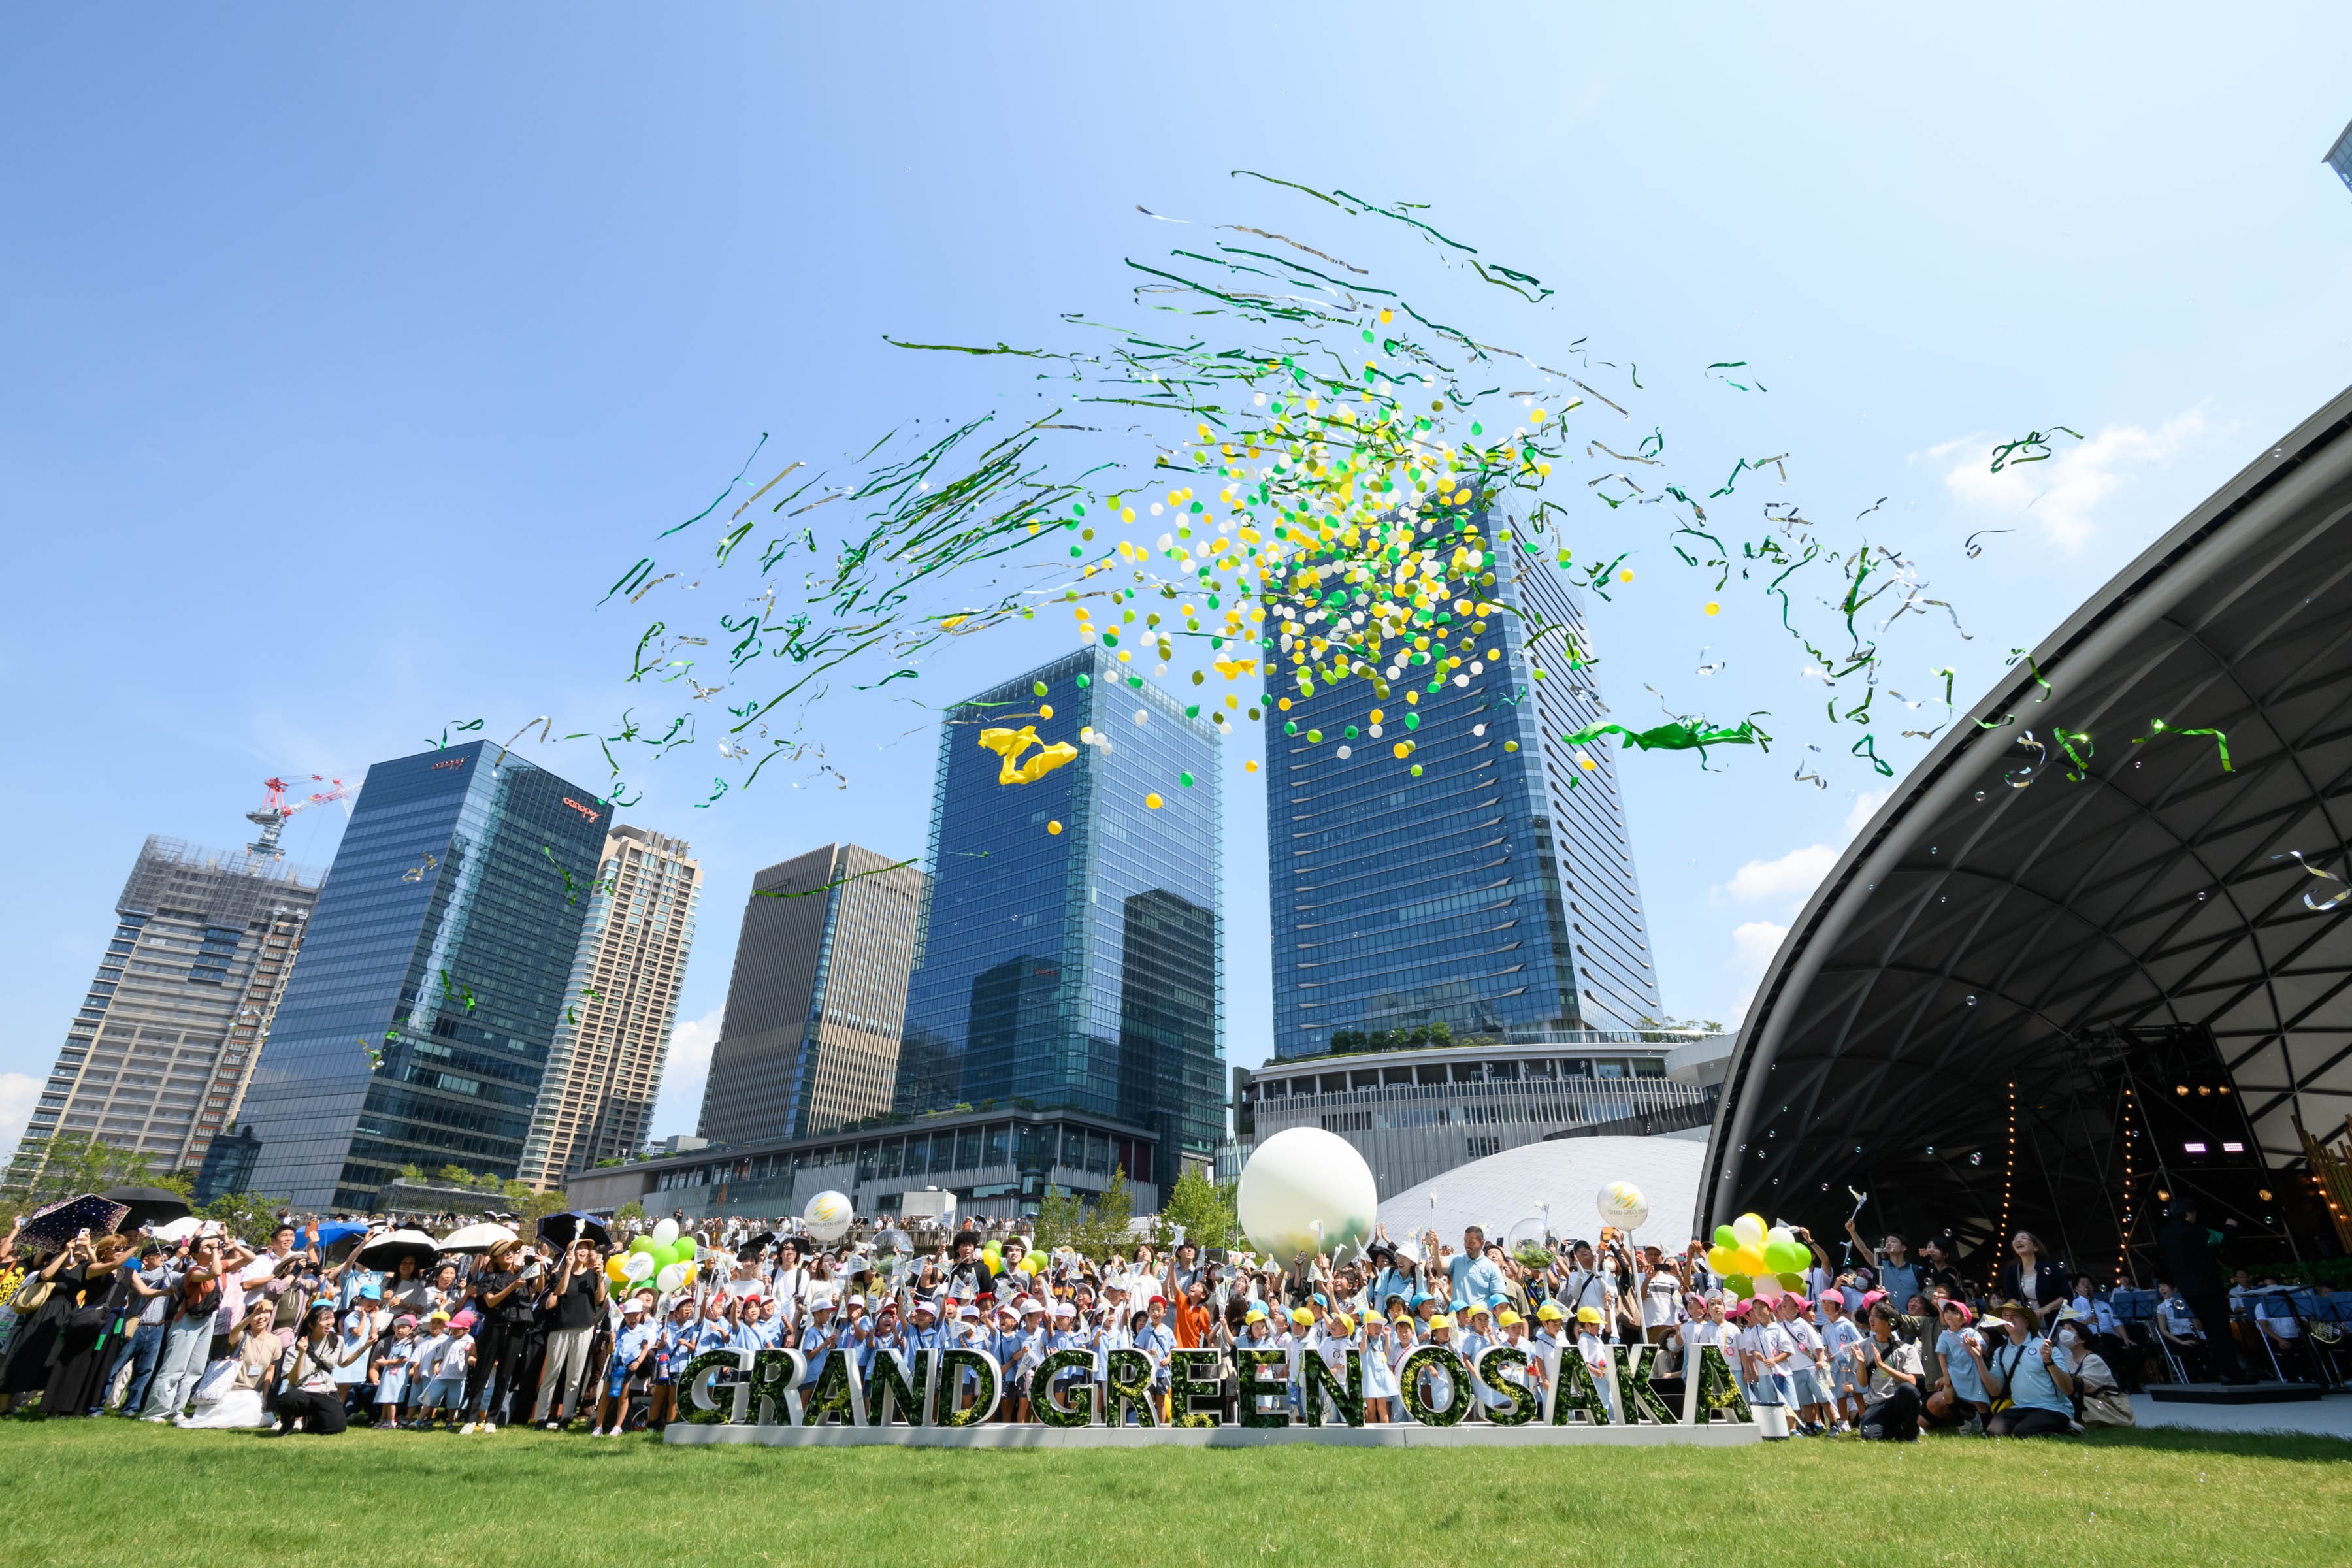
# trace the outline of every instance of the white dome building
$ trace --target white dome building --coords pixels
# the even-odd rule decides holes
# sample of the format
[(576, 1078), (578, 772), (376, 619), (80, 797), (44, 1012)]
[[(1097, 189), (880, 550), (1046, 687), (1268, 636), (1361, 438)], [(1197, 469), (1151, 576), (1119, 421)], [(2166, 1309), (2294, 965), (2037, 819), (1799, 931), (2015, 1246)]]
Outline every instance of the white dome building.
[(1638, 1187), (1648, 1203), (1649, 1218), (1633, 1233), (1634, 1241), (1678, 1252), (1692, 1237), (1705, 1145), (1678, 1137), (1601, 1137), (1561, 1139), (1522, 1145), (1451, 1170), (1383, 1201), (1378, 1215), (1391, 1238), (1416, 1237), (1433, 1227), (1445, 1244), (1458, 1248), (1464, 1227), (1475, 1223), (1498, 1241), (1522, 1221), (1543, 1223), (1559, 1238), (1594, 1237), (1601, 1226), (1595, 1202), (1603, 1187), (1622, 1180)]

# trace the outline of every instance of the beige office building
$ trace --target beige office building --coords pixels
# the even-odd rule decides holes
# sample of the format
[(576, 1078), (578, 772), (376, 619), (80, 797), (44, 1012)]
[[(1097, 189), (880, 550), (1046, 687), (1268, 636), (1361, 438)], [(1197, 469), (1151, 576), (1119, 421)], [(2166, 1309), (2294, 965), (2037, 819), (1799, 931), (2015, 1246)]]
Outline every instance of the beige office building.
[(730, 1143), (823, 1133), (891, 1109), (907, 995), (921, 931), (926, 879), (919, 869), (854, 845), (833, 844), (759, 872), (745, 911), (719, 1039), (715, 1047), (698, 1131), (705, 1138)]
[(520, 1178), (541, 1191), (562, 1186), (570, 1176), (604, 1160), (630, 1157), (642, 1150), (665, 1066), (699, 904), (700, 869), (686, 842), (627, 825), (615, 825), (608, 835), (594, 885), (581, 891), (590, 905), (520, 1163)]
[(50, 1138), (77, 1134), (146, 1155), (156, 1173), (196, 1168), (234, 1112), (279, 998), (324, 873), (269, 856), (193, 847), (180, 839), (148, 837), (117, 904), (118, 922), (41, 1093), (5, 1180), (19, 1186), (38, 1173)]

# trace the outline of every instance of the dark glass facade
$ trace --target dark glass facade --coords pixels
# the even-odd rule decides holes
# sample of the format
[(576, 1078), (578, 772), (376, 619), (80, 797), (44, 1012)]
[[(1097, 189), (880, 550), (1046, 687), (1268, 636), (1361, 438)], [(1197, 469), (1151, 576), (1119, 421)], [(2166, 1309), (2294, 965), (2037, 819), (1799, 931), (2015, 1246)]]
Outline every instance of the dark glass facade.
[(244, 1187), (310, 1210), (368, 1208), (404, 1163), (515, 1176), (565, 994), (611, 813), (596, 795), (491, 744), (478, 742), (378, 763), (370, 769), (237, 1121), (259, 1142)]
[[(1390, 1031), (1444, 1022), (1456, 1037), (1514, 1028), (1630, 1028), (1659, 1009), (1654, 972), (1621, 804), (1613, 748), (1570, 750), (1558, 738), (1603, 715), (1590, 670), (1569, 671), (1562, 630), (1546, 630), (1531, 661), (1522, 614), (1564, 630), (1589, 652), (1580, 604), (1541, 558), (1509, 552), (1448, 585), (1447, 599), (1500, 605), (1504, 613), (1485, 617), (1444, 611), (1445, 642), (1463, 663), (1439, 675), (1448, 646), (1417, 651), (1391, 642), (1372, 662), (1373, 679), (1318, 684), (1310, 696), (1286, 674), (1293, 649), (1275, 642), (1266, 714), (1269, 875), (1274, 946), (1275, 1056), (1283, 1059), (1329, 1050), (1334, 1031)], [(1359, 613), (1365, 599), (1315, 605), (1306, 635), (1329, 636), (1336, 620)]]
[[(1089, 647), (978, 695), (951, 710), (942, 736), (930, 841), (931, 882), (923, 950), (909, 989), (895, 1108), (914, 1112), (989, 1101), (1083, 1110), (1150, 1128), (1158, 1141), (1158, 1166), (1129, 1176), (1168, 1186), (1181, 1157), (1208, 1161), (1223, 1124), (1221, 742), (1211, 724), (1185, 714), (1186, 704), (1121, 665), (1110, 650)], [(998, 783), (999, 757), (977, 743), (981, 727), (1034, 723), (1041, 740), (1078, 745), (1079, 758), (1028, 784)], [(1087, 729), (1101, 732), (1105, 744), (1081, 743)]]

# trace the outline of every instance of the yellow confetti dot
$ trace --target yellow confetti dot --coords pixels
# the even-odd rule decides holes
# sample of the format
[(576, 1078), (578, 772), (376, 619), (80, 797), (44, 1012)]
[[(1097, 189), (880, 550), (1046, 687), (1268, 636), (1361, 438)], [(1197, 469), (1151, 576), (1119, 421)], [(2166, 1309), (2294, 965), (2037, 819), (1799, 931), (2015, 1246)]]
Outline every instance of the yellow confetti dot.
[(1408, 741), (1396, 742), (1392, 747), (1392, 755), (1400, 761), (1409, 756), (1413, 748), (1412, 742)]
[(1632, 569), (1623, 569), (1618, 574), (1620, 583), (1629, 583), (1633, 580), (1634, 574)]
[(1055, 716), (1053, 708), (1049, 705), (1042, 704), (1039, 710), (1039, 718), (1046, 720), (1050, 720)]
[(1383, 308), (1379, 314), (1379, 320), (1381, 324), (1388, 324), (1393, 321), (1393, 313), (1391, 310)]
[(1063, 831), (1063, 824), (1057, 820), (1049, 820), (1046, 826), (1049, 835), (1059, 836)]
[(1384, 714), (1381, 709), (1375, 708), (1370, 710), (1369, 716), (1370, 723), (1378, 724), (1384, 722)]
[(1252, 773), (1257, 772), (1259, 764), (1254, 760), (1246, 760), (1244, 764), (1245, 772)]
[(1145, 804), (1149, 809), (1160, 809), (1163, 804), (1162, 797), (1155, 792), (1146, 795)]
[(1707, 616), (1712, 616), (1718, 614), (1721, 606), (1718, 602), (1708, 602), (1704, 608), (1704, 613)]
[(1506, 752), (1514, 752), (1518, 749), (1518, 743), (1514, 741), (1507, 741), (1504, 745)]
[(1540, 407), (1532, 410), (1529, 416), (1531, 424), (1541, 425), (1548, 417), (1548, 412)]
[(1589, 757), (1579, 758), (1579, 764), (1581, 769), (1591, 771), (1597, 768), (1597, 763), (1592, 758)]

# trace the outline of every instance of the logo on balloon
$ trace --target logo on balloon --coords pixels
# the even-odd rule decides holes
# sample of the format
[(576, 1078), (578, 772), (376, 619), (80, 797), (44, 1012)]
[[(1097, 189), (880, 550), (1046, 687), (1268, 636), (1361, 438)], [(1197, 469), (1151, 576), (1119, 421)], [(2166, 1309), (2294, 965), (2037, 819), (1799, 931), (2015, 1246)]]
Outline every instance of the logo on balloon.
[(809, 1200), (803, 1212), (803, 1220), (810, 1236), (820, 1242), (833, 1242), (845, 1235), (851, 1226), (854, 1215), (852, 1204), (848, 1197), (836, 1191), (828, 1190), (818, 1193)]

